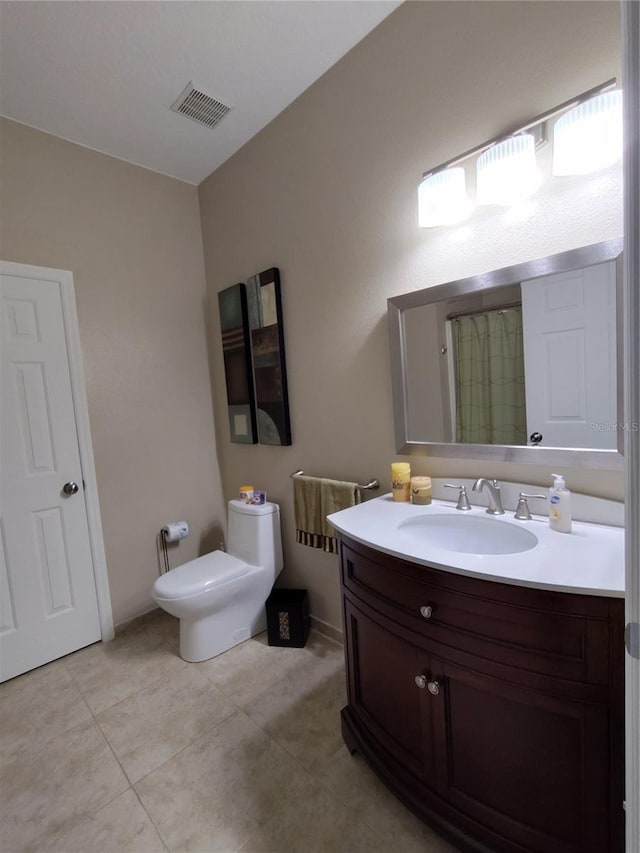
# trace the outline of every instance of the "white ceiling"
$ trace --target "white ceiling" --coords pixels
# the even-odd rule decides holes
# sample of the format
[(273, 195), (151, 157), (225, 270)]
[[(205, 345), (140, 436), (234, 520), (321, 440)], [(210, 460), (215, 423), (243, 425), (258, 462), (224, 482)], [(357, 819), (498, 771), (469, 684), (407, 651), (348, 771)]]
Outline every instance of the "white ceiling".
[[(387, 16), (401, 3), (368, 0), (299, 2), (239, 2), (235, 0), (206, 2), (19, 2), (0, 3), (0, 114), (63, 138), (196, 185), (230, 157)], [(233, 108), (215, 129), (206, 128), (169, 110), (171, 105), (189, 82)]]

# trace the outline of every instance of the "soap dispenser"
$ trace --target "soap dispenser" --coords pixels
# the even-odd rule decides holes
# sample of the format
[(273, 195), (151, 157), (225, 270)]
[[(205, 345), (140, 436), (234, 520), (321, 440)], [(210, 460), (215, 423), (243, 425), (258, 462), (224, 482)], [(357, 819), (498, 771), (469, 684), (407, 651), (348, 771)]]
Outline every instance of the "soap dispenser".
[(554, 478), (554, 484), (549, 490), (549, 525), (550, 529), (560, 532), (570, 533), (572, 528), (571, 509), (571, 497), (570, 492), (566, 487), (564, 478), (560, 475), (556, 474), (551, 474)]

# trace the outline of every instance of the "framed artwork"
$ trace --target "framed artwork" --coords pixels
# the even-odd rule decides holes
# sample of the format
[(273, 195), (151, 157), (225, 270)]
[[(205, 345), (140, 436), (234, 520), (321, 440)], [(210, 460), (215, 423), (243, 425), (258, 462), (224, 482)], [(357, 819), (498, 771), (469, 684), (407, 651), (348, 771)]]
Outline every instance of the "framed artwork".
[(257, 429), (249, 331), (247, 296), (244, 284), (238, 283), (218, 293), (226, 387), (231, 441), (235, 443), (253, 444), (257, 442)]
[(258, 439), (261, 444), (278, 445), (291, 445), (291, 435), (285, 357), (279, 269), (272, 268), (253, 276), (247, 281), (247, 297), (257, 420)]

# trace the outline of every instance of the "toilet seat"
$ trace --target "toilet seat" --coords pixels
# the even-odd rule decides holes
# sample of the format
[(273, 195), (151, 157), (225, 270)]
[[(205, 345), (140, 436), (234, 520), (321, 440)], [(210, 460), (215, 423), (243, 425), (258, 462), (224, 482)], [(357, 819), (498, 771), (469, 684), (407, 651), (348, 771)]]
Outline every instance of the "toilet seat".
[(250, 568), (247, 563), (223, 551), (215, 551), (177, 567), (162, 575), (155, 581), (153, 590), (155, 599), (174, 600), (205, 592), (247, 574)]

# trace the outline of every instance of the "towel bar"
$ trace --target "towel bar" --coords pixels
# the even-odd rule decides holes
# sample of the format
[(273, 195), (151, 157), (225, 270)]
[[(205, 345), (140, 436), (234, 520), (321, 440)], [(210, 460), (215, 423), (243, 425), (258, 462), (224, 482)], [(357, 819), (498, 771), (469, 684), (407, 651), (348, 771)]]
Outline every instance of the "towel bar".
[[(376, 490), (380, 488), (380, 484), (377, 479), (373, 478), (368, 483), (364, 484), (356, 484), (359, 490)], [(294, 477), (305, 474), (302, 469), (298, 469), (291, 474), (290, 477)]]

